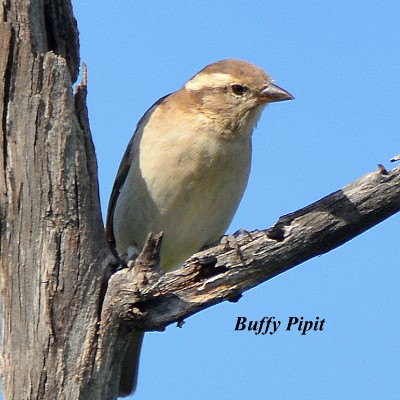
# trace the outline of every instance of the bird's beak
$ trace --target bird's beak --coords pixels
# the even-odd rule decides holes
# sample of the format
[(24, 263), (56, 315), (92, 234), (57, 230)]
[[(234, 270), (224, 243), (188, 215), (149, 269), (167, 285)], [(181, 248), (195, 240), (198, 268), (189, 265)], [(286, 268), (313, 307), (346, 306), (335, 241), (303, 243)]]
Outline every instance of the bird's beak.
[(269, 103), (295, 99), (294, 98), (294, 96), (290, 94), (290, 93), (278, 86), (274, 84), (270, 83), (262, 89), (259, 93), (259, 101), (262, 103)]

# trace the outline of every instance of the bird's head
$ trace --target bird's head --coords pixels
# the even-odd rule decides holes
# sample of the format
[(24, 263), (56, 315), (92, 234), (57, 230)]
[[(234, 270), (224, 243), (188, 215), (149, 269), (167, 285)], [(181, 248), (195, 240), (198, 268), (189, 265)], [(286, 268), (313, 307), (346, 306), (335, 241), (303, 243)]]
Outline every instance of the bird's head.
[(257, 66), (240, 60), (228, 59), (208, 65), (186, 83), (183, 89), (194, 101), (193, 102), (198, 111), (225, 127), (226, 131), (235, 132), (240, 135), (251, 133), (264, 107), (269, 103), (294, 99), (290, 93), (276, 85), (270, 76)]

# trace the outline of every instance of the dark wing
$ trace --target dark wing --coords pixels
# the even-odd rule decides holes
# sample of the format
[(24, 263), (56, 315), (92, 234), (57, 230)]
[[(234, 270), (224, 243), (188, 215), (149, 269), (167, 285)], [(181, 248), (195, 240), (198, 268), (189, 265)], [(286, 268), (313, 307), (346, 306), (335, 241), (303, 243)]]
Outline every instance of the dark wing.
[(143, 126), (150, 118), (156, 107), (162, 103), (170, 94), (168, 94), (155, 102), (146, 112), (139, 121), (134, 134), (129, 142), (118, 170), (109, 201), (106, 222), (106, 237), (112, 251), (115, 252), (116, 245), (115, 240), (113, 222), (114, 213), (118, 198), (130, 169), (133, 155), (132, 154), (133, 145), (137, 139), (139, 141), (143, 131)]

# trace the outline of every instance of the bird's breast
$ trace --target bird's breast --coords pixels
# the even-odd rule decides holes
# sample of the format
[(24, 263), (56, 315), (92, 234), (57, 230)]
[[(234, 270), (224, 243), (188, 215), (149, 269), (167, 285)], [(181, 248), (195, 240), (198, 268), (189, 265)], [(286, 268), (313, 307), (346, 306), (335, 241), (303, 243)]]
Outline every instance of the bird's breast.
[(115, 211), (116, 217), (115, 231), (120, 253), (125, 253), (127, 248), (133, 244), (139, 248), (143, 246), (148, 232), (164, 232), (161, 254), (162, 267), (167, 270), (178, 267), (184, 260), (204, 246), (218, 240), (226, 231), (236, 211), (246, 186), (250, 170), (251, 158), (251, 136), (239, 136), (235, 139), (222, 137), (205, 124), (198, 124), (195, 130), (189, 119), (169, 121), (164, 119), (161, 124), (155, 112), (144, 129), (132, 152), (132, 160), (131, 167), (121, 191)]
[(165, 211), (170, 207), (175, 207), (177, 201), (192, 203), (215, 201), (219, 197), (232, 197), (235, 203), (237, 197), (242, 194), (248, 178), (251, 160), (251, 138), (245, 140), (227, 141), (223, 139), (182, 133), (178, 133), (167, 140), (159, 140), (157, 144), (144, 135), (140, 147), (139, 154), (140, 160), (139, 164), (141, 175), (153, 200), (158, 206), (161, 212)]

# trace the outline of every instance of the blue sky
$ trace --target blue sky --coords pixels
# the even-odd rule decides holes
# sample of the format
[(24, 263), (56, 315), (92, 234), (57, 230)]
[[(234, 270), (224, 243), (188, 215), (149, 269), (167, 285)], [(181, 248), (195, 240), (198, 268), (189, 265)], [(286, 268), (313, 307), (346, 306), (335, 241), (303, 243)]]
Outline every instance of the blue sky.
[[(81, 57), (88, 65), (89, 115), (99, 166), (99, 178), (103, 216), (120, 159), (140, 117), (156, 99), (180, 87), (206, 64), (225, 58), (240, 58), (257, 64), (269, 72), (275, 81), (294, 95), (296, 101), (273, 104), (265, 110), (254, 134), (254, 157), (250, 181), (245, 195), (229, 230), (267, 228), (281, 216), (313, 202), (376, 168), (379, 162), (390, 168), (389, 159), (400, 152), (399, 134), (400, 124), (400, 2), (396, 1), (185, 1), (113, 2), (86, 0), (72, 2), (80, 31)], [(238, 304), (222, 304), (189, 318), (181, 330), (172, 325), (163, 333), (146, 334), (142, 356), (138, 388), (135, 399), (261, 399), (392, 399), (399, 398), (400, 326), (397, 322), (400, 299), (399, 214), (330, 253), (312, 260), (246, 293)], [(324, 330), (302, 336), (295, 332), (278, 331), (275, 335), (257, 336), (249, 332), (233, 332), (237, 316), (258, 320), (265, 316), (273, 316), (285, 323), (290, 316), (326, 319)]]

